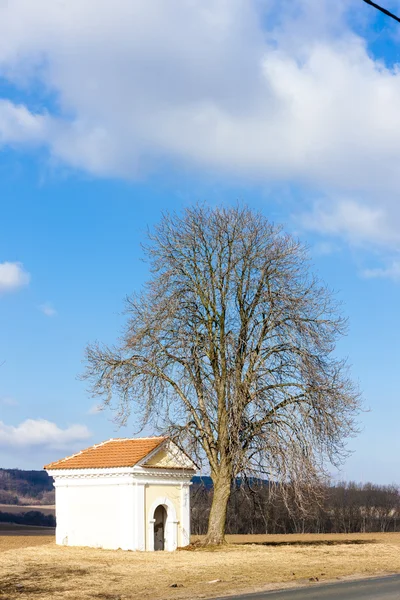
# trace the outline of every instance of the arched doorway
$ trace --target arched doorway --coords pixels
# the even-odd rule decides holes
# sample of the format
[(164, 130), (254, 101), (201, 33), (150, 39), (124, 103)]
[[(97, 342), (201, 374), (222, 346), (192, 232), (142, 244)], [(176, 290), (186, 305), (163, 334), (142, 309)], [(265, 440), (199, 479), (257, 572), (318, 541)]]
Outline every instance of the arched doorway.
[[(178, 524), (176, 508), (173, 502), (166, 496), (158, 496), (150, 506), (148, 510), (148, 529), (146, 549), (151, 551), (156, 550), (155, 545), (155, 531), (156, 513), (157, 509), (161, 507), (164, 508), (163, 519), (158, 518), (157, 520), (164, 523), (164, 551), (175, 551), (178, 545)], [(156, 514), (159, 515), (161, 511)]]
[(167, 515), (167, 511), (163, 505), (158, 505), (154, 512), (154, 550), (158, 551), (162, 551), (165, 549), (166, 527)]

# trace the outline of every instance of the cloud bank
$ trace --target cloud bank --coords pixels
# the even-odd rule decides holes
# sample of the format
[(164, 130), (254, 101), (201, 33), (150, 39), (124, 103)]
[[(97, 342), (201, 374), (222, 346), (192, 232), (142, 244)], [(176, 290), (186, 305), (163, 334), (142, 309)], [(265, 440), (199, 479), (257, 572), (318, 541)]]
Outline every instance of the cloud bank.
[[(273, 11), (261, 12), (260, 3), (246, 0), (194, 0), (190, 2), (154, 0), (117, 0), (111, 4), (106, 0), (55, 2), (51, 0), (16, 0), (0, 4), (0, 74), (17, 87), (40, 85), (44, 93), (53, 95), (52, 109), (46, 106), (31, 108), (4, 98), (0, 104), (0, 141), (13, 146), (45, 145), (56, 158), (98, 175), (134, 176), (140, 168), (160, 159), (262, 178), (293, 178), (325, 184), (361, 189), (379, 184), (394, 186), (400, 182), (400, 170), (393, 168), (399, 160), (400, 111), (400, 75), (397, 68), (389, 68), (372, 58), (363, 39), (350, 30), (342, 14), (340, 35), (337, 28), (321, 30), (320, 22), (331, 12), (331, 2), (320, 0), (319, 19), (311, 33), (307, 21), (314, 14), (315, 2), (298, 2), (297, 33), (293, 38), (294, 18), (288, 9), (282, 22), (276, 22)], [(270, 1), (266, 6), (279, 5)], [(266, 29), (269, 19), (273, 26)]]
[(365, 39), (355, 31), (353, 22), (365, 23), (377, 14), (357, 0), (271, 0), (261, 3), (256, 0), (151, 0), (90, 0), (82, 1), (15, 0), (0, 3), (0, 75), (20, 93), (34, 88), (37, 92), (36, 101), (13, 100), (12, 96), (0, 98), (0, 145), (20, 149), (45, 148), (53, 160), (101, 177), (120, 177), (129, 179), (166, 165), (259, 181), (291, 181), (321, 194), (308, 216), (314, 230), (358, 242), (384, 240), (393, 248), (399, 249), (400, 211), (397, 193), (400, 183), (400, 67), (375, 59)]
[(0, 447), (21, 448), (37, 447), (66, 448), (75, 443), (86, 440), (92, 435), (86, 426), (77, 424), (71, 426), (64, 429), (60, 428), (54, 423), (44, 419), (28, 419), (17, 426), (7, 425), (0, 421)]

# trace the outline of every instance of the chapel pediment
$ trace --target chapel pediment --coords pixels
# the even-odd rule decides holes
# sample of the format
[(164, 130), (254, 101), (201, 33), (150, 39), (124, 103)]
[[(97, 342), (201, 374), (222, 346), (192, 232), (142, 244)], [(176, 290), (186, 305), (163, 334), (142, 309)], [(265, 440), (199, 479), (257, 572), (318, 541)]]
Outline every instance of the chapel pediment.
[(163, 444), (141, 462), (140, 464), (143, 468), (166, 469), (192, 469), (196, 470), (197, 468), (191, 459), (170, 440), (165, 440), (167, 441)]

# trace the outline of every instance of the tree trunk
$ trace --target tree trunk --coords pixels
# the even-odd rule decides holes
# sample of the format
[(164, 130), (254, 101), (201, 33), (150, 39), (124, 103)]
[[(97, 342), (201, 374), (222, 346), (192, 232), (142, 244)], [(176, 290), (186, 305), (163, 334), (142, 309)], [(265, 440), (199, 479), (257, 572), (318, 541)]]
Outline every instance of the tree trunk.
[(227, 506), (231, 491), (231, 479), (229, 475), (220, 473), (217, 477), (212, 477), (213, 481), (213, 498), (209, 517), (207, 534), (205, 540), (205, 545), (219, 545), (225, 543), (225, 530), (226, 522)]

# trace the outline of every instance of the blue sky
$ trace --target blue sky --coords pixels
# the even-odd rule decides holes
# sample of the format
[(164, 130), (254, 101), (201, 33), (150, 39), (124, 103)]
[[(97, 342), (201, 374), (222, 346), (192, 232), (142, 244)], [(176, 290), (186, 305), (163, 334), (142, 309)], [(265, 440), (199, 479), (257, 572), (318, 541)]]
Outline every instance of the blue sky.
[[(140, 287), (148, 275), (140, 247), (147, 228), (158, 221), (163, 210), (178, 210), (197, 201), (229, 205), (243, 200), (308, 243), (315, 270), (338, 294), (350, 324), (349, 335), (339, 343), (338, 353), (349, 357), (354, 379), (359, 382), (367, 410), (360, 418), (361, 433), (348, 444), (354, 452), (343, 467), (340, 478), (383, 483), (400, 482), (398, 424), (400, 420), (397, 379), (400, 359), (400, 212), (398, 194), (400, 179), (400, 27), (358, 0), (331, 2), (327, 0), (255, 1), (200, 0), (163, 2), (138, 0), (86, 1), (14, 0), (0, 5), (0, 363), (0, 466), (38, 469), (46, 462), (113, 436), (129, 436), (136, 430), (134, 421), (118, 431), (110, 411), (99, 412), (79, 376), (86, 344), (96, 340), (113, 343), (122, 328), (124, 297)], [(385, 5), (400, 13), (400, 1), (387, 1)]]

